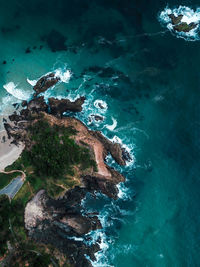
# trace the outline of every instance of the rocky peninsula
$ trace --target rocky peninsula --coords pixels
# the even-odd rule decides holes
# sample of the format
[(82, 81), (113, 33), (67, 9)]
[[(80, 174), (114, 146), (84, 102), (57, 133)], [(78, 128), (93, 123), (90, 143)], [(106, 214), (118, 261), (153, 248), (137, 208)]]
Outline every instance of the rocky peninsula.
[[(91, 261), (95, 261), (95, 253), (100, 250), (99, 240), (91, 245), (87, 234), (102, 227), (97, 214), (89, 214), (85, 207), (84, 214), (81, 202), (88, 193), (100, 192), (116, 200), (118, 193), (117, 184), (124, 181), (124, 176), (106, 164), (106, 158), (109, 153), (119, 165), (126, 165), (126, 161), (131, 159), (129, 154), (120, 144), (111, 142), (101, 132), (89, 130), (84, 123), (74, 117), (66, 116), (64, 112), (81, 112), (85, 97), (81, 97), (73, 101), (62, 99), (50, 98), (45, 103), (44, 96), (38, 96), (60, 81), (53, 72), (40, 78), (33, 88), (35, 92), (34, 97), (29, 101), (23, 101), (21, 110), (15, 112), (9, 116), (9, 121), (4, 122), (4, 126), (8, 136), (16, 146), (23, 144), (24, 149), (19, 159), (7, 169), (11, 170), (17, 167), (25, 172), (27, 176), (25, 184), (21, 190), (23, 192), (17, 203), (24, 202), (20, 207), (23, 218), (19, 217), (21, 230), (25, 235), (23, 240), (16, 227), (17, 245), (10, 233), (4, 241), (6, 248), (1, 260), (2, 266), (11, 266), (17, 256), (20, 266), (29, 266), (34, 259), (32, 255), (27, 263), (23, 261), (24, 246), (30, 246), (30, 251), (36, 250), (42, 261), (48, 262), (48, 266), (61, 266), (92, 266)], [(2, 199), (0, 208), (4, 206), (6, 200)]]

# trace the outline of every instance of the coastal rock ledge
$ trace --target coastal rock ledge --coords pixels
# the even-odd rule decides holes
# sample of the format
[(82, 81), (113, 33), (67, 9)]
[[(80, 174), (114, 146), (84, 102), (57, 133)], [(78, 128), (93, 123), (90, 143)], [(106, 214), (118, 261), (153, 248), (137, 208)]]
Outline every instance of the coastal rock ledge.
[[(41, 92), (46, 91), (49, 87), (54, 85), (59, 81), (54, 74), (50, 74), (41, 78), (36, 84), (34, 88), (36, 93), (33, 99), (28, 102), (24, 101), (22, 103), (23, 109), (15, 111), (4, 125), (9, 138), (12, 138), (14, 144), (24, 143), (26, 153), (30, 152), (36, 142), (31, 139), (30, 129), (34, 127), (38, 122), (43, 121), (50, 127), (58, 129), (67, 129), (72, 131), (70, 138), (74, 144), (84, 151), (88, 151), (93, 163), (92, 167), (84, 169), (77, 165), (74, 166), (76, 177), (71, 178), (77, 183), (69, 188), (64, 187), (64, 191), (55, 198), (49, 196), (46, 188), (40, 190), (30, 199), (26, 205), (24, 213), (24, 222), (29, 238), (40, 244), (49, 244), (58, 250), (62, 255), (66, 255), (71, 266), (83, 267), (92, 266), (91, 261), (96, 261), (95, 253), (100, 250), (100, 239), (92, 244), (91, 243), (87, 234), (102, 227), (97, 214), (87, 213), (87, 210), (81, 206), (81, 202), (85, 197), (88, 192), (95, 196), (95, 192), (100, 192), (114, 199), (118, 198), (118, 191), (117, 184), (125, 180), (124, 176), (106, 164), (106, 157), (110, 154), (117, 163), (122, 166), (126, 165), (126, 162), (131, 160), (129, 153), (120, 144), (111, 142), (101, 132), (89, 130), (84, 123), (75, 118), (63, 115), (66, 111), (75, 112), (81, 112), (85, 97), (81, 97), (73, 102), (67, 99), (60, 99), (50, 98), (46, 103), (43, 96), (36, 96)], [(63, 145), (62, 133), (57, 138), (61, 137), (59, 145)], [(43, 132), (43, 128), (39, 130), (37, 127), (37, 131)], [(59, 185), (63, 190), (63, 183)]]

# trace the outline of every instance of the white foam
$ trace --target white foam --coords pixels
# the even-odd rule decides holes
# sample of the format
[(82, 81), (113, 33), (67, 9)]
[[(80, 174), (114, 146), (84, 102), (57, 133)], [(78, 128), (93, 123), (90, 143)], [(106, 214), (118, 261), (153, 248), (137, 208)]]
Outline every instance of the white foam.
[(11, 95), (18, 99), (23, 100), (27, 100), (30, 96), (30, 94), (29, 94), (23, 90), (16, 87), (18, 86), (13, 82), (10, 82), (4, 85), (3, 86), (4, 89)]
[(27, 82), (32, 86), (35, 86), (37, 82), (37, 80), (31, 80), (27, 78)]
[(159, 18), (160, 22), (166, 25), (169, 30), (172, 31), (173, 29), (172, 21), (171, 20), (169, 16), (170, 14), (174, 14), (176, 17), (180, 15), (184, 15), (183, 16), (180, 23), (184, 22), (188, 24), (193, 23), (197, 24), (197, 26), (193, 29), (188, 32), (176, 32), (177, 37), (180, 37), (186, 39), (184, 40), (193, 41), (198, 40), (200, 39), (199, 35), (199, 31), (200, 15), (200, 8), (197, 8), (195, 11), (191, 8), (185, 6), (181, 6), (181, 5), (177, 8), (171, 9), (168, 7), (166, 7), (161, 13), (160, 11)]
[(112, 125), (110, 125), (106, 124), (105, 126), (108, 130), (112, 131), (116, 128), (117, 124), (117, 120), (112, 117), (112, 121), (113, 121)]
[(55, 72), (55, 76), (60, 78), (61, 81), (65, 83), (68, 83), (72, 75), (71, 71), (67, 69), (68, 70), (63, 70), (60, 68), (58, 69), (56, 69)]
[(103, 111), (103, 110), (106, 111), (108, 107), (106, 102), (102, 100), (97, 99), (94, 103), (94, 106), (99, 109)]
[(128, 196), (129, 190), (124, 184), (125, 183), (120, 183), (116, 185), (118, 186), (117, 187), (119, 191), (118, 194), (118, 198), (125, 200), (129, 199), (129, 194)]

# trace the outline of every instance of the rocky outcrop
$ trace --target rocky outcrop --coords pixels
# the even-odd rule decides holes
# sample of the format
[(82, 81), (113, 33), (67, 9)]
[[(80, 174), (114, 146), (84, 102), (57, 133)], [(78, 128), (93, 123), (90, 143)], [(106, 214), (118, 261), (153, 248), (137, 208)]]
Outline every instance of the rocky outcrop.
[(82, 178), (82, 182), (83, 182), (87, 190), (91, 193), (92, 193), (95, 191), (99, 191), (111, 198), (116, 199), (117, 199), (118, 195), (118, 190), (115, 183), (112, 182), (114, 181), (109, 181), (109, 180), (102, 177), (98, 177), (87, 175)]
[[(15, 142), (23, 142), (27, 149), (31, 149), (31, 142), (29, 138), (28, 126), (40, 119), (46, 119), (50, 125), (56, 125), (66, 127), (72, 127), (77, 133), (72, 137), (78, 145), (82, 145), (90, 150), (92, 157), (96, 160), (97, 166), (97, 170), (88, 172), (80, 172), (80, 182), (81, 186), (68, 190), (64, 196), (56, 200), (48, 197), (44, 190), (39, 191), (28, 203), (26, 207), (24, 216), (25, 224), (29, 237), (37, 242), (44, 244), (51, 244), (68, 257), (72, 266), (84, 266), (82, 267), (92, 266), (86, 255), (91, 259), (95, 261), (95, 254), (100, 248), (98, 243), (89, 246), (87, 242), (87, 233), (101, 228), (101, 224), (96, 214), (87, 214), (87, 212), (82, 213), (81, 201), (85, 196), (87, 192), (94, 194), (97, 192), (101, 192), (111, 198), (117, 199), (118, 193), (117, 184), (124, 181), (124, 177), (119, 172), (108, 166), (105, 162), (107, 155), (110, 153), (117, 163), (121, 165), (125, 165), (127, 160), (131, 159), (129, 153), (118, 143), (114, 143), (103, 136), (101, 132), (89, 130), (84, 123), (72, 117), (64, 117), (63, 113), (67, 111), (80, 112), (85, 99), (83, 96), (72, 102), (67, 99), (60, 99), (50, 98), (47, 104), (42, 96), (33, 98), (30, 102), (23, 102), (23, 109), (19, 112), (13, 113), (9, 118), (12, 123), (5, 122), (5, 128), (9, 137), (13, 137)], [(49, 77), (45, 76), (40, 79), (36, 85), (36, 95), (45, 90), (46, 90), (56, 82), (55, 77), (50, 75)], [(81, 242), (78, 238), (84, 239)]]
[(114, 159), (118, 164), (123, 166), (126, 165), (126, 161), (129, 156), (130, 160), (131, 158), (130, 154), (128, 157), (128, 152), (127, 150), (125, 154), (125, 149), (118, 143), (114, 143), (110, 141), (110, 140), (103, 136), (101, 132), (97, 131), (91, 131), (91, 134), (100, 141), (103, 145), (107, 152), (107, 154), (110, 153)]
[(60, 81), (60, 78), (56, 76), (55, 77), (55, 73), (52, 73), (48, 74), (44, 76), (43, 76), (38, 80), (36, 84), (33, 88), (35, 92), (35, 97), (39, 94), (46, 91), (49, 88), (53, 86)]
[(86, 240), (87, 240), (86, 234), (93, 230), (100, 229), (102, 226), (97, 216), (89, 214), (82, 215), (80, 205), (82, 199), (85, 195), (87, 191), (76, 186), (74, 189), (69, 190), (63, 198), (56, 200), (49, 198), (44, 190), (40, 190), (26, 206), (24, 216), (26, 230), (27, 229), (29, 237), (40, 243), (50, 244), (57, 248), (69, 258), (70, 262), (73, 266), (92, 266), (90, 262), (85, 257), (86, 254), (93, 260), (95, 260), (95, 253), (100, 249), (98, 243), (91, 245), (87, 245), (83, 242), (77, 241), (76, 237), (81, 237)]
[(169, 14), (169, 16), (172, 22), (173, 28), (176, 31), (180, 32), (184, 32), (186, 33), (197, 27), (197, 24), (193, 22), (189, 23), (189, 24), (185, 22), (182, 22), (183, 15), (180, 15), (176, 16), (173, 14)]
[(50, 113), (56, 116), (61, 117), (62, 117), (63, 113), (68, 111), (77, 112), (81, 112), (82, 110), (82, 105), (84, 104), (85, 98), (86, 97), (81, 97), (77, 99), (74, 102), (69, 100), (70, 99), (61, 99), (61, 100), (54, 98), (49, 98), (48, 101), (49, 101)]

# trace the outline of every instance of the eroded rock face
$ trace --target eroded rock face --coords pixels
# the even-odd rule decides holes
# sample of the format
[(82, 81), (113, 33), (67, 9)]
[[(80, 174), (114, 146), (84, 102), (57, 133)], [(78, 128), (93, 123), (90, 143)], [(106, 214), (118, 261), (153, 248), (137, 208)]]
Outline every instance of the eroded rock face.
[(53, 86), (60, 81), (60, 78), (56, 76), (55, 77), (55, 73), (52, 73), (48, 74), (44, 76), (43, 76), (38, 80), (36, 84), (33, 88), (36, 93), (35, 92), (35, 96), (36, 96), (42, 92), (44, 92), (49, 88)]
[[(104, 146), (108, 153), (110, 153), (114, 159), (118, 164), (123, 166), (127, 164), (126, 163), (127, 155), (129, 154), (127, 150), (126, 152), (126, 157), (125, 154), (125, 149), (121, 147), (122, 146), (118, 143), (114, 143), (112, 142), (102, 135), (102, 133), (98, 131), (91, 131), (91, 134), (97, 138)], [(131, 158), (130, 154), (129, 157)]]
[(76, 187), (67, 192), (64, 198), (56, 200), (49, 198), (44, 190), (40, 190), (26, 206), (24, 215), (25, 227), (28, 231), (28, 236), (38, 242), (46, 244), (50, 244), (56, 247), (62, 252), (66, 254), (73, 266), (91, 266), (91, 263), (86, 259), (84, 255), (88, 255), (91, 259), (95, 260), (94, 253), (99, 250), (99, 246), (97, 243), (91, 246), (87, 245), (83, 242), (74, 240), (73, 237), (83, 237), (92, 230), (100, 229), (102, 227), (97, 215), (87, 214), (83, 216), (81, 213), (80, 202), (87, 192), (84, 188)]
[(69, 100), (70, 99), (63, 99), (59, 100), (55, 98), (49, 98), (49, 101), (50, 113), (56, 116), (61, 117), (62, 117), (63, 113), (68, 111), (77, 112), (81, 112), (82, 110), (82, 105), (84, 104), (85, 98), (86, 97), (81, 97), (77, 99), (74, 102)]

